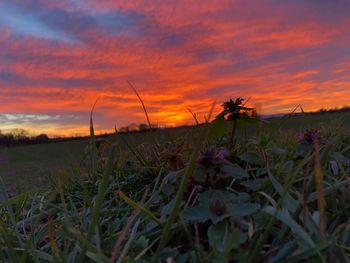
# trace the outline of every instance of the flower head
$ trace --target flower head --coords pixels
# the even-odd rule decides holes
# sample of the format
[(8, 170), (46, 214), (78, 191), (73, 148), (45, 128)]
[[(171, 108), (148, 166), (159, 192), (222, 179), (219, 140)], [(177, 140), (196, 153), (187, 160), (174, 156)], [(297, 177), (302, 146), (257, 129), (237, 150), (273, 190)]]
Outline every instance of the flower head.
[(220, 200), (216, 199), (217, 200), (213, 200), (210, 205), (210, 209), (215, 215), (220, 216), (221, 216), (228, 212), (226, 211), (228, 210), (225, 203)]
[(302, 133), (298, 133), (297, 136), (298, 141), (301, 142), (314, 143), (318, 135), (318, 131), (317, 129), (314, 129), (310, 130), (306, 130), (306, 131)]
[(225, 102), (220, 106), (223, 106), (224, 110), (223, 111), (224, 115), (227, 115), (226, 119), (229, 120), (240, 119), (244, 113), (244, 112), (242, 114), (242, 111), (251, 111), (255, 109), (252, 108), (244, 107), (243, 103), (244, 99), (239, 97), (238, 98), (234, 100), (230, 99), (230, 100)]
[(239, 97), (234, 102), (231, 98), (230, 100), (223, 103), (222, 106), (224, 107), (224, 111), (228, 113), (230, 113), (239, 112), (241, 108), (242, 102), (243, 104), (244, 99)]
[(227, 158), (229, 157), (229, 151), (223, 148), (220, 148), (210, 147), (201, 152), (199, 158), (197, 159), (197, 163), (205, 167), (215, 166), (215, 165), (219, 164), (223, 164), (228, 162)]
[(181, 145), (174, 145), (170, 144), (161, 152), (160, 157), (161, 160), (164, 165), (168, 166), (173, 169), (179, 169), (183, 167), (184, 166), (183, 153), (187, 150), (187, 146), (183, 144)]

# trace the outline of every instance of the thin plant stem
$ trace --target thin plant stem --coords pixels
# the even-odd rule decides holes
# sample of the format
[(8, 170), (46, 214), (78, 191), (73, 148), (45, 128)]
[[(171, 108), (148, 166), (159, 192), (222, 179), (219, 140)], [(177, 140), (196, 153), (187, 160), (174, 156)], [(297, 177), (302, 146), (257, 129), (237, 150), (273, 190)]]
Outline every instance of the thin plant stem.
[(230, 141), (230, 146), (232, 150), (234, 147), (234, 142), (237, 126), (237, 120), (235, 119), (234, 118), (233, 125), (231, 132)]

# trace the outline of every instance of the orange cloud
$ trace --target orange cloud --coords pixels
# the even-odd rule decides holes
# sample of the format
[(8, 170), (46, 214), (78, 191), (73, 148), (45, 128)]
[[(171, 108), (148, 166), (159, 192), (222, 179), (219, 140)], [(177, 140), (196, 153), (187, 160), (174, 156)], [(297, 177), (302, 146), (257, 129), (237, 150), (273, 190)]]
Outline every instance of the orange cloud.
[[(220, 102), (232, 97), (251, 97), (250, 103), (262, 105), (264, 114), (287, 112), (300, 103), (307, 111), (347, 104), (350, 95), (349, 52), (350, 5), (344, 1), (329, 2), (325, 1), (299, 1), (275, 3), (266, 0), (256, 1), (250, 7), (244, 0), (226, 1), (174, 1), (167, 4), (163, 1), (124, 1), (100, 0), (50, 2), (40, 0), (14, 1), (5, 0), (2, 4), (14, 17), (24, 12), (31, 15), (18, 17), (22, 22), (14, 25), (0, 18), (0, 101), (0, 114), (45, 114), (63, 116), (58, 119), (49, 119), (44, 123), (33, 118), (17, 125), (39, 132), (45, 131), (65, 135), (83, 132), (88, 122), (89, 111), (96, 99), (100, 98), (96, 111), (96, 127), (101, 130), (107, 130), (133, 122), (145, 122), (140, 103), (126, 82), (131, 81), (139, 91), (148, 109), (152, 122), (167, 126), (194, 123), (188, 108), (197, 113), (200, 120), (204, 120), (213, 101), (217, 101), (216, 113), (220, 108)], [(4, 122), (0, 129), (13, 128), (16, 123)]]

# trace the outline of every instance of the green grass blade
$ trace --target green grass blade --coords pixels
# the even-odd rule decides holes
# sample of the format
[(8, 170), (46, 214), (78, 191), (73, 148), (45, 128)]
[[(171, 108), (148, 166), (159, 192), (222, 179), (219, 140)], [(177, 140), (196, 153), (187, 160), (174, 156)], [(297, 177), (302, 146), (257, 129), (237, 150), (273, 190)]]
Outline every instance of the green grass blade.
[(88, 229), (87, 236), (84, 242), (82, 250), (82, 256), (80, 262), (83, 260), (87, 244), (91, 242), (91, 239), (94, 232), (96, 228), (99, 218), (103, 202), (106, 192), (108, 185), (108, 180), (109, 176), (111, 176), (114, 168), (114, 164), (116, 157), (116, 145), (113, 145), (106, 165), (104, 170), (103, 175), (99, 183), (99, 185), (96, 199), (93, 210), (92, 211), (92, 216), (91, 223)]
[(306, 242), (309, 246), (314, 248), (316, 246), (312, 239), (310, 237), (304, 230), (291, 216), (286, 210), (277, 210), (276, 208), (269, 206), (268, 206), (263, 209), (263, 211), (277, 218), (285, 224), (289, 226), (300, 238)]
[(140, 213), (145, 216), (152, 221), (159, 225), (161, 225), (162, 224), (160, 220), (150, 211), (147, 209), (143, 207), (138, 203), (135, 202), (126, 195), (121, 191), (118, 192), (119, 197), (123, 199), (126, 203), (135, 209), (140, 209)]
[[(280, 261), (280, 263), (302, 262), (307, 262), (307, 258), (308, 259), (312, 256), (316, 255), (317, 254), (319, 255), (321, 251), (322, 251), (328, 248), (334, 244), (335, 243), (334, 240), (328, 240), (328, 241), (317, 244), (315, 247), (307, 249), (300, 253), (296, 255), (289, 256), (286, 260)], [(322, 262), (326, 262), (324, 259)]]
[(92, 171), (92, 176), (97, 176), (97, 151), (95, 135), (93, 123), (93, 112), (96, 105), (98, 101), (98, 99), (97, 99), (94, 104), (90, 113), (90, 152)]
[(190, 179), (194, 172), (196, 162), (199, 152), (207, 138), (208, 134), (203, 132), (202, 135), (198, 139), (195, 147), (191, 155), (189, 163), (186, 168), (180, 185), (178, 190), (176, 194), (175, 201), (173, 208), (171, 212), (163, 229), (159, 243), (157, 251), (154, 257), (154, 262), (159, 262), (164, 248), (170, 237), (170, 233), (171, 227), (180, 210), (181, 203), (188, 184)]

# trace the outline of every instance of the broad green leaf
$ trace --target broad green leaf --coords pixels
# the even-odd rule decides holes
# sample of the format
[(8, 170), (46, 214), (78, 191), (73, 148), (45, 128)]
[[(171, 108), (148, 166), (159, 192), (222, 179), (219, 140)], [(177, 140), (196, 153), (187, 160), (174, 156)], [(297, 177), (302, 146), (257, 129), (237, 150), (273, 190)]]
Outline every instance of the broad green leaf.
[(274, 216), (275, 215), (278, 219), (291, 228), (292, 231), (296, 234), (303, 240), (311, 247), (316, 247), (315, 243), (313, 241), (310, 237), (305, 231), (292, 217), (288, 212), (287, 210), (278, 210), (275, 208), (270, 206), (266, 206), (263, 211), (269, 214)]
[(256, 203), (239, 203), (237, 204), (229, 204), (228, 207), (228, 214), (236, 219), (246, 216), (249, 216), (259, 211), (260, 207), (260, 205)]
[(229, 233), (228, 226), (226, 221), (216, 224), (212, 224), (208, 229), (207, 236), (208, 234), (208, 241), (211, 247), (215, 248), (215, 249), (220, 252), (224, 252), (223, 251), (225, 247), (225, 242), (227, 242), (227, 240)]
[(248, 180), (240, 183), (242, 185), (253, 191), (256, 191), (261, 189), (264, 184), (268, 180), (264, 179), (256, 179), (252, 180)]
[(212, 121), (209, 133), (209, 139), (212, 140), (217, 140), (223, 137), (227, 132), (229, 128), (229, 122), (225, 120), (224, 115), (225, 114), (221, 113)]
[(285, 189), (283, 187), (278, 181), (272, 174), (273, 173), (269, 172), (268, 173), (269, 178), (273, 185), (276, 191), (282, 196), (284, 196), (283, 203), (283, 204), (289, 211), (294, 212), (295, 212), (298, 206), (298, 202), (293, 198), (292, 197), (289, 193), (285, 193)]
[(221, 214), (219, 214), (215, 213), (212, 209), (209, 209), (209, 219), (215, 224), (216, 224), (224, 220), (224, 219), (229, 217), (230, 216), (226, 211)]
[[(324, 190), (324, 195), (326, 196), (337, 191), (339, 189), (348, 185), (349, 184), (348, 181), (340, 181), (342, 182), (338, 182), (330, 186), (325, 187)], [(312, 202), (317, 200), (317, 194), (316, 192), (312, 192), (311, 194), (310, 192), (308, 199), (308, 203)]]
[(258, 154), (254, 152), (246, 152), (241, 155), (238, 157), (242, 160), (248, 163), (248, 164), (263, 165), (264, 165), (264, 162)]
[(298, 246), (297, 240), (293, 240), (285, 244), (281, 247), (278, 250), (275, 256), (274, 256), (267, 262), (270, 263), (276, 263), (281, 262), (281, 260), (286, 258), (290, 256), (290, 255)]
[(241, 178), (245, 178), (249, 177), (249, 176), (248, 172), (239, 166), (240, 165), (229, 163), (231, 164), (227, 164), (222, 167), (221, 170), (223, 173), (224, 174), (231, 177)]
[[(321, 251), (326, 249), (333, 245), (335, 241), (333, 240), (327, 240), (327, 241), (319, 243), (314, 247), (310, 248), (306, 248), (306, 249), (299, 253), (294, 255), (290, 255), (289, 257), (282, 261), (278, 261), (282, 263), (297, 262), (308, 262), (311, 256), (319, 255), (318, 256), (317, 262), (327, 262), (321, 255), (320, 253)], [(345, 263), (347, 261), (343, 262)]]
[(175, 189), (173, 185), (169, 184), (165, 184), (162, 189), (162, 191), (166, 196), (170, 196), (174, 193)]
[(304, 142), (299, 144), (298, 144), (296, 149), (295, 158), (302, 157), (303, 157), (313, 148), (313, 144), (308, 143)]
[(338, 152), (334, 152), (332, 155), (333, 159), (339, 163), (342, 163), (346, 165), (350, 165), (350, 159), (346, 157), (340, 153)]
[(283, 148), (277, 147), (269, 147), (267, 150), (269, 153), (279, 156), (283, 155), (287, 153), (287, 150)]
[(330, 165), (331, 169), (333, 175), (338, 176), (339, 174), (339, 167), (336, 161), (330, 161)]
[(183, 213), (184, 218), (190, 221), (199, 222), (204, 222), (208, 220), (209, 219), (210, 209), (208, 205), (201, 204), (201, 205), (196, 206), (194, 207), (186, 208)]
[(165, 216), (169, 215), (171, 212), (175, 203), (175, 199), (172, 199), (169, 203), (165, 205), (161, 208), (161, 212), (160, 213), (162, 217)]
[(135, 253), (139, 253), (146, 248), (149, 244), (149, 239), (144, 235), (140, 237), (136, 240), (135, 240), (133, 245), (135, 250)]
[(228, 217), (229, 217), (229, 215), (225, 210), (221, 213), (215, 213), (212, 208), (208, 205), (201, 204), (195, 207), (189, 208), (187, 208), (184, 212), (184, 218), (185, 218), (190, 221), (201, 223), (205, 222), (208, 220), (215, 224), (219, 223), (219, 222)]
[(224, 201), (225, 202), (241, 202), (248, 201), (250, 197), (251, 196), (247, 193), (240, 193), (236, 194), (228, 191), (214, 190), (209, 190), (199, 195), (199, 201), (202, 203), (209, 203), (210, 201), (215, 199)]

